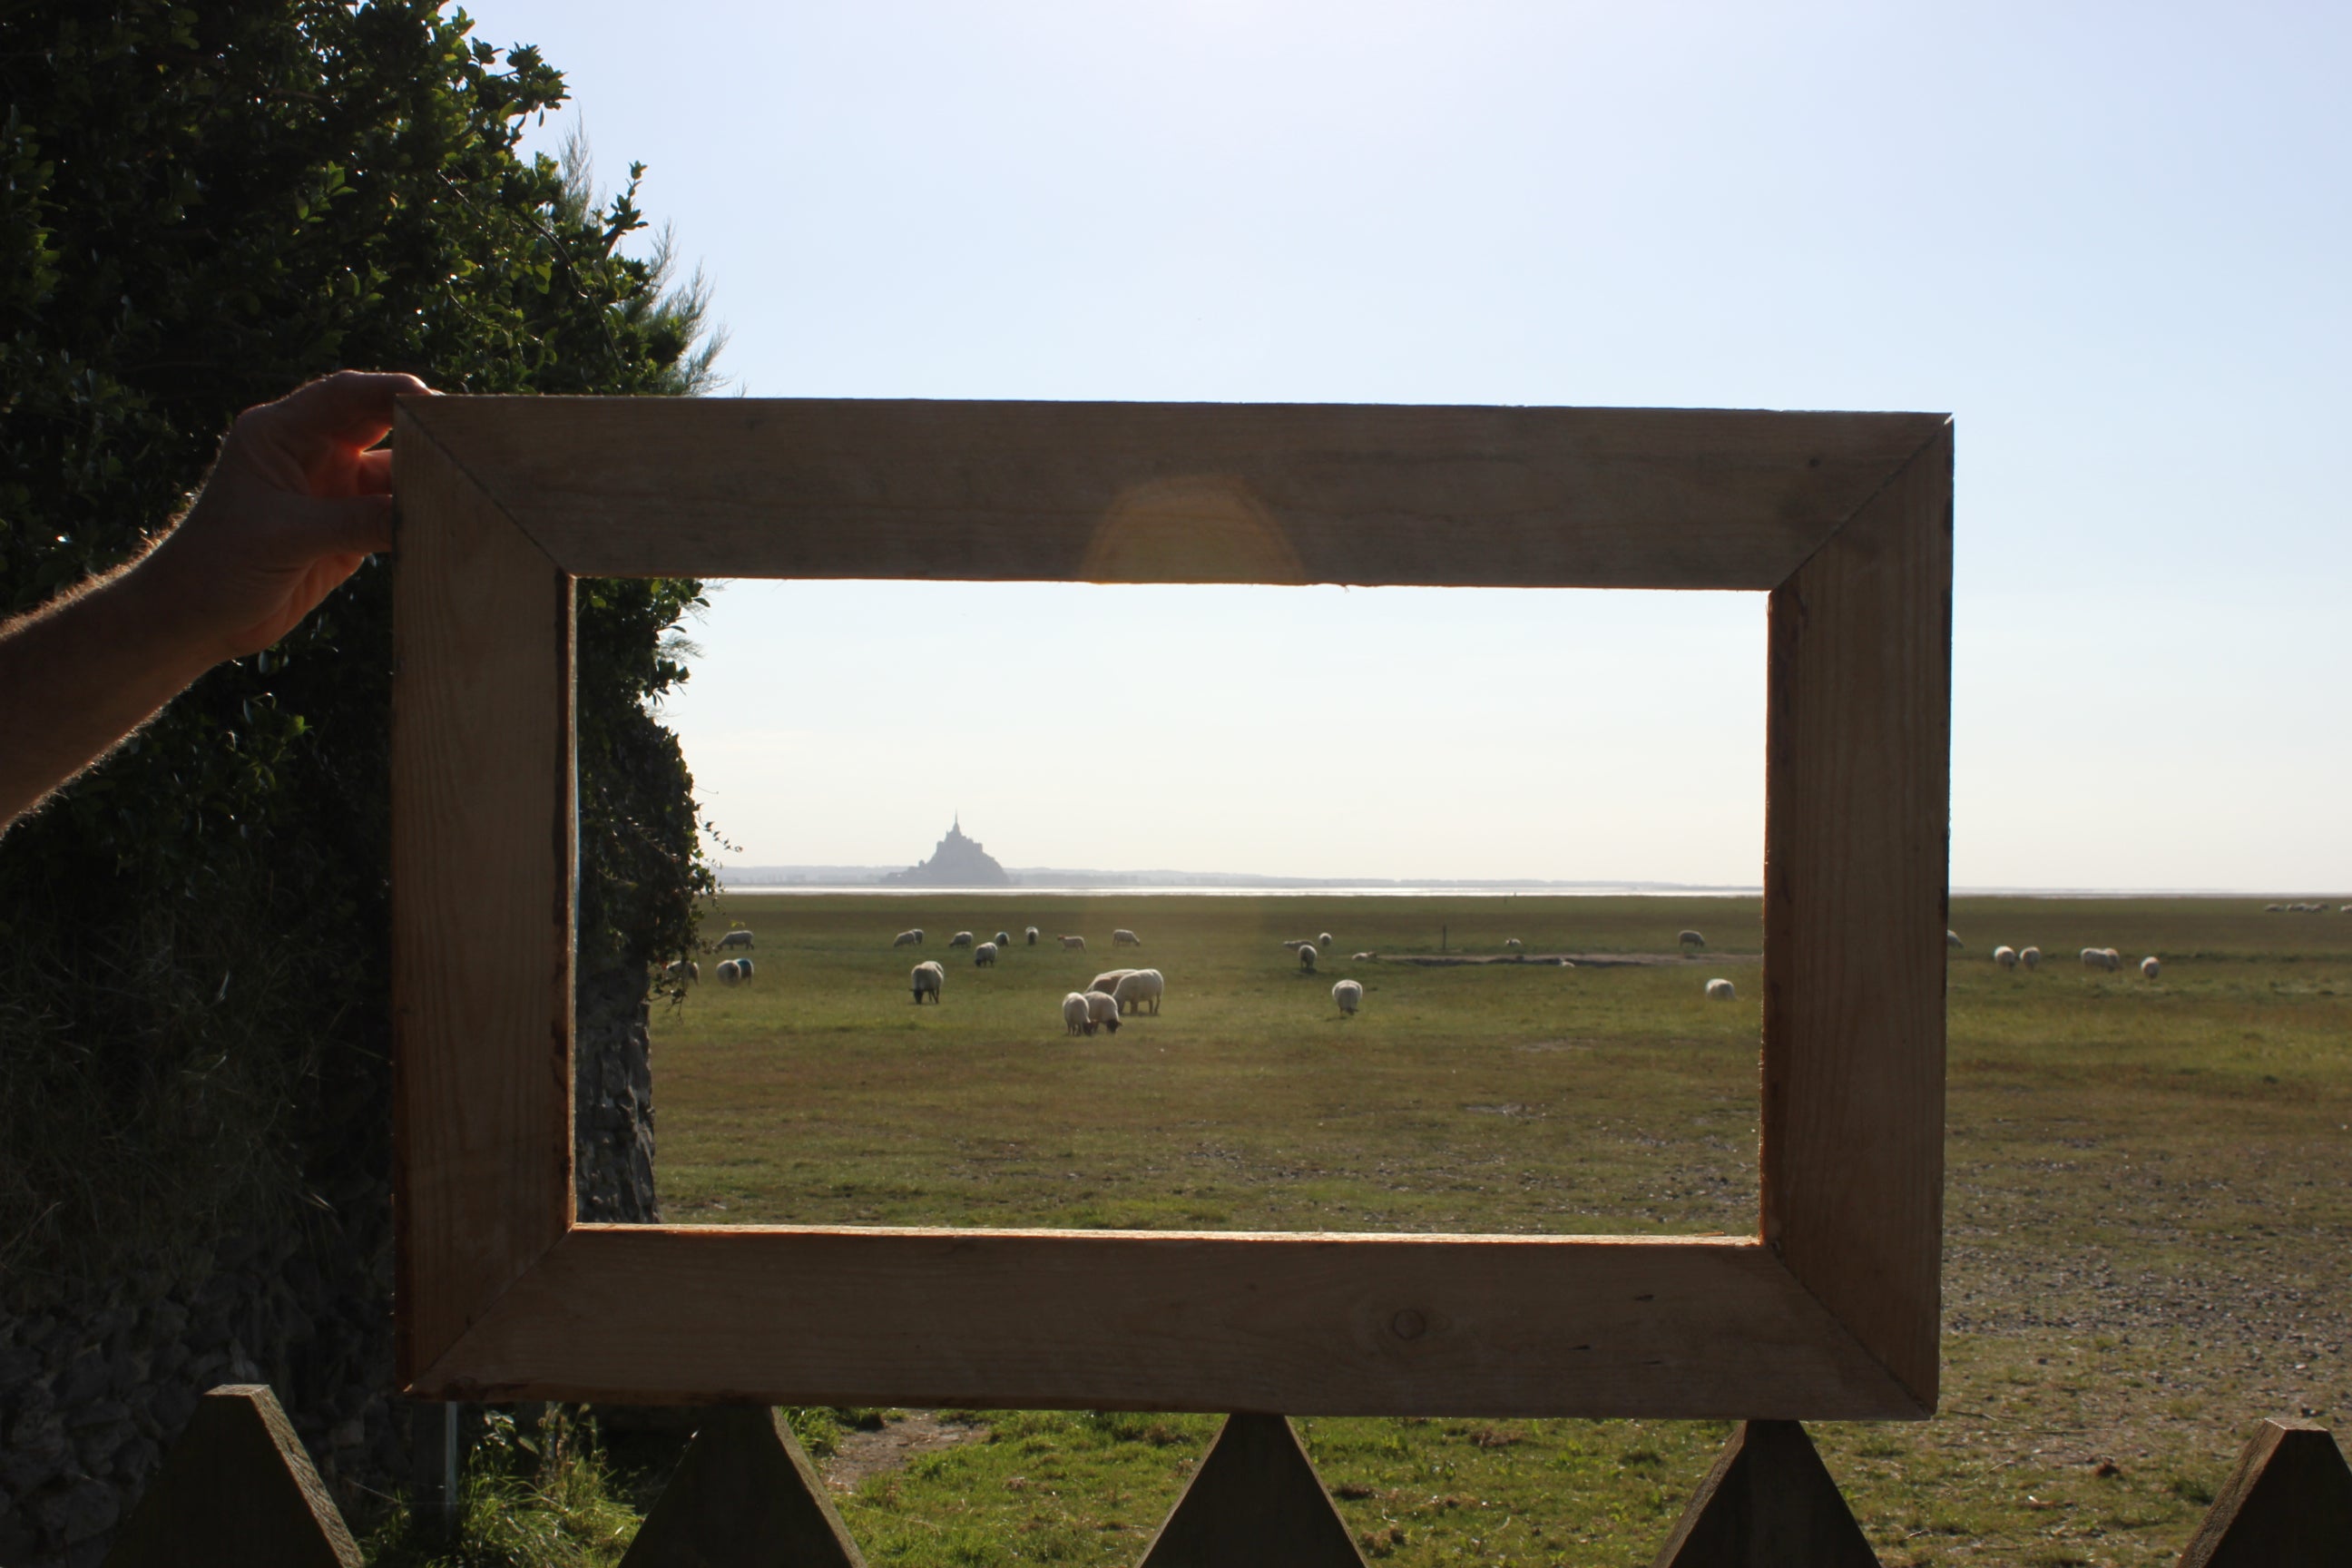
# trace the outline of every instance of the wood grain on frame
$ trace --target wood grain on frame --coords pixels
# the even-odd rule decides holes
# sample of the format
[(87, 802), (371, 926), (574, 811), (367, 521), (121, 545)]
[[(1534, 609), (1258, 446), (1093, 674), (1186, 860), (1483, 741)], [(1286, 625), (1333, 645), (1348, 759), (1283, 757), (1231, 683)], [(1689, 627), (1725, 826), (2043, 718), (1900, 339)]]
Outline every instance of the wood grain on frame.
[[(1283, 1413), (1866, 1418), (1926, 1415), (1936, 1400), (1942, 1097), (1942, 942), (1948, 755), (1950, 432), (1942, 416), (1633, 411), (442, 398), (403, 401), (394, 772), (396, 1184), (402, 1379), (425, 1397), (1055, 1405)], [(1762, 1235), (1760, 1239), (1268, 1236), (573, 1226), (570, 1071), (573, 860), (570, 576), (599, 574), (1772, 588), (1768, 776)]]
[(1899, 473), (1769, 600), (1761, 1235), (1801, 1280), (1931, 1413), (1938, 1374), (1948, 819), (1952, 448), (1948, 429)]
[(579, 1226), (421, 1381), (427, 1396), (493, 1401), (555, 1396), (594, 1400), (1119, 1408), (1294, 1414), (1643, 1415), (1696, 1417), (1794, 1410), (1846, 1418), (1916, 1415), (1912, 1396), (1758, 1243), (1734, 1238), (1468, 1237)]
[(457, 1340), (492, 1300), (561, 1237), (572, 1218), (572, 1075), (573, 826), (572, 581), (443, 454), (402, 408), (396, 428), (397, 537), (392, 768), (394, 1164), (399, 1359), (404, 1380)]
[(406, 407), (551, 555), (578, 575), (1337, 583), (1372, 584), (1771, 589), (1943, 426), (1942, 416), (1517, 407), (509, 397), (414, 399)]

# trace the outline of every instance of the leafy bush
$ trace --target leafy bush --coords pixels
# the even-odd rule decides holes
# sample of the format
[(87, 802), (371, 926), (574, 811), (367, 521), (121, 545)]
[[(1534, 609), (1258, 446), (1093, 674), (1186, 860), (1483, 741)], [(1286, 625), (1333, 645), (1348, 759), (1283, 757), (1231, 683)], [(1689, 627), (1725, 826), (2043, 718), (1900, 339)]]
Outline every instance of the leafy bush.
[[(528, 47), (498, 51), (428, 0), (90, 6), (54, 0), (0, 16), (0, 614), (14, 614), (140, 551), (184, 505), (235, 412), (343, 364), (413, 371), (445, 391), (691, 394), (710, 379), (700, 282), (671, 287), (666, 251), (632, 258), (637, 180), (600, 204), (584, 163), (517, 154), (525, 121), (564, 98), (562, 78)], [(63, 1280), (238, 1226), (381, 1209), (385, 1168), (388, 573), (372, 565), (275, 648), (207, 674), (138, 737), (0, 844), (0, 1271)], [(581, 596), (582, 988), (618, 976), (640, 996), (646, 963), (690, 946), (695, 897), (707, 887), (687, 768), (650, 706), (684, 675), (677, 626), (700, 593), (691, 581), (583, 583)]]

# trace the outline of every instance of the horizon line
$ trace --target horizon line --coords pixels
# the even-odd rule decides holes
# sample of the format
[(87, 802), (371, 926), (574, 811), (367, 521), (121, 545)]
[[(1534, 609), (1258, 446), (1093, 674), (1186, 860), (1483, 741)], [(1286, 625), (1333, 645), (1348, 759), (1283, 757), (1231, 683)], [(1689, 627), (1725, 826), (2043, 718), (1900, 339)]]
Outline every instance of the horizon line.
[[(1696, 882), (1631, 878), (1441, 877), (1323, 877), (1224, 871), (1192, 871), (1169, 868), (1122, 869), (1036, 866), (1003, 868), (1024, 890), (1042, 891), (1066, 887), (1081, 891), (1081, 880), (1224, 886), (1237, 889), (1456, 888), (1461, 889), (1607, 889), (1637, 891), (1762, 894), (1761, 882)], [(2126, 886), (1976, 884), (1950, 886), (1952, 897), (2201, 898), (2315, 898), (2325, 901), (2352, 899), (2352, 893), (2325, 894), (2272, 888), (2160, 885)], [(814, 878), (860, 879), (903, 873), (911, 868), (884, 864), (782, 863), (721, 868), (716, 872), (721, 889), (818, 885)], [(1002, 887), (959, 887), (898, 883), (896, 890), (1002, 891)]]

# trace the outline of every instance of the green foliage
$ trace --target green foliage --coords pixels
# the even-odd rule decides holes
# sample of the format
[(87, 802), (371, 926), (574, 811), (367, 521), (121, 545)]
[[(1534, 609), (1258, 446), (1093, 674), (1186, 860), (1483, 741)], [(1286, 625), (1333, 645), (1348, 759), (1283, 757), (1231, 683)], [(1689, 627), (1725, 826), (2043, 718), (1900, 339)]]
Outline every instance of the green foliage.
[[(495, 49), (427, 0), (90, 6), (55, 0), (0, 14), (0, 614), (13, 614), (137, 552), (184, 508), (235, 412), (345, 364), (413, 371), (446, 391), (689, 395), (711, 378), (700, 281), (672, 287), (666, 247), (631, 257), (640, 167), (607, 202), (593, 197), (585, 159), (519, 156), (527, 120), (564, 99), (563, 79), (531, 48)], [(328, 1208), (380, 1183), (384, 1072), (389, 573), (371, 565), (274, 649), (211, 672), (115, 756), (8, 837), (0, 858), (0, 1260), (143, 1244), (190, 1215), (303, 1195)], [(692, 943), (694, 897), (708, 887), (684, 760), (649, 708), (684, 675), (676, 627), (700, 593), (691, 581), (583, 583), (579, 599), (583, 974), (633, 973)]]
[(528, 1431), (509, 1412), (490, 1412), (483, 1433), (467, 1457), (457, 1539), (440, 1543), (404, 1509), (392, 1511), (371, 1534), (365, 1556), (379, 1568), (598, 1568), (619, 1562), (642, 1521), (625, 1500), (590, 1420), (556, 1406)]

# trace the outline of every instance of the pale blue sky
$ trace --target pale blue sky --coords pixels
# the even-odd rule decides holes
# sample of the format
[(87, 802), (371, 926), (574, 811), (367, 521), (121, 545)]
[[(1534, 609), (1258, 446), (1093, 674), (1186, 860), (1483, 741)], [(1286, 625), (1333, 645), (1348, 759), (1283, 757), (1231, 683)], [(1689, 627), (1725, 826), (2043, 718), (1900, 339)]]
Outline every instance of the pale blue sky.
[[(1958, 884), (2352, 889), (2345, 675), (2352, 667), (2352, 537), (2345, 527), (2352, 12), (2328, 7), (1176, 4), (620, 5), (482, 0), (478, 37), (537, 43), (571, 80), (576, 106), (533, 134), (547, 148), (583, 115), (604, 180), (646, 161), (645, 207), (710, 275), (736, 388), (758, 395), (1381, 401), (1929, 409), (1959, 419), (1953, 876)], [(1309, 874), (1621, 877), (1754, 881), (1760, 850), (1761, 604), (1748, 597), (1165, 591), (735, 584), (698, 635), (710, 656), (671, 716), (740, 862), (912, 860), (953, 811), (1009, 862), (1218, 868)]]

